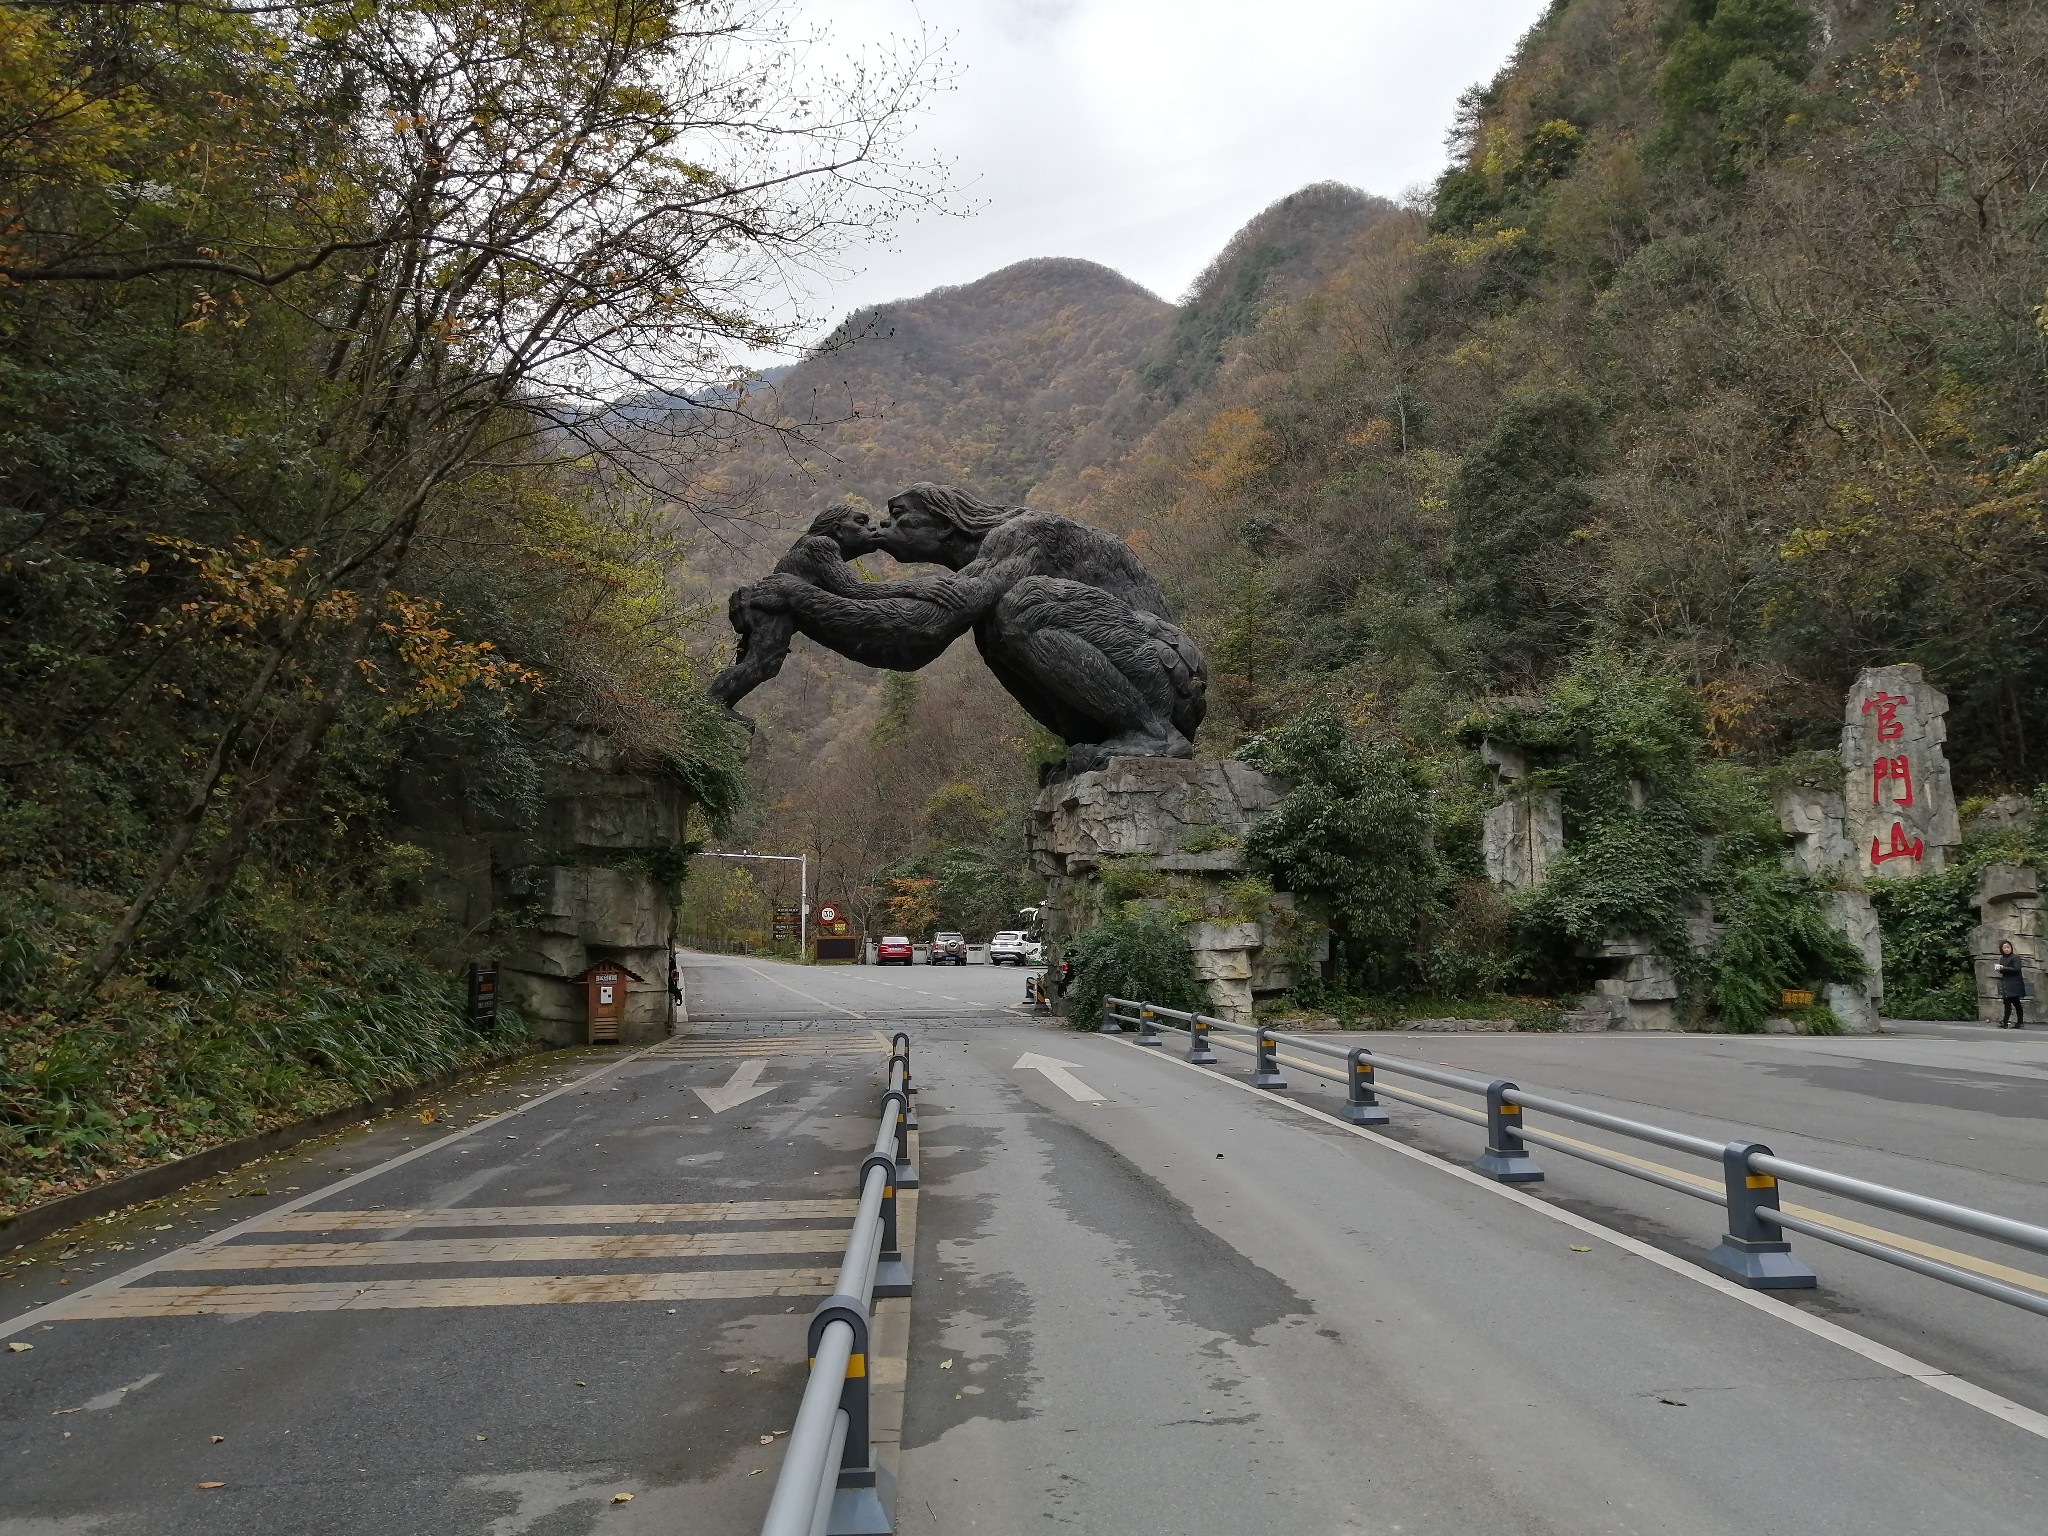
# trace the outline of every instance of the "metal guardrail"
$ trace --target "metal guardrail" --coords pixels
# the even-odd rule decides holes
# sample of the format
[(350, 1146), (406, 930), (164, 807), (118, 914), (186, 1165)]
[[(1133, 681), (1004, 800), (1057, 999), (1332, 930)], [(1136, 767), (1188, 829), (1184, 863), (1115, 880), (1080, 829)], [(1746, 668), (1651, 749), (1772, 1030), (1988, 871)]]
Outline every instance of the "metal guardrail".
[(884, 1536), (892, 1530), (885, 1474), (877, 1463), (870, 1430), (870, 1304), (873, 1299), (911, 1295), (912, 1271), (898, 1244), (896, 1192), (918, 1186), (909, 1154), (908, 1133), (916, 1126), (907, 1034), (899, 1031), (894, 1037), (874, 1147), (860, 1167), (858, 1209), (832, 1295), (816, 1308), (808, 1325), (809, 1376), (762, 1529), (762, 1536)]
[[(1485, 1080), (1377, 1053), (1131, 1000), (1105, 998), (1100, 1033), (1118, 1034), (1135, 1025), (1138, 1045), (1160, 1045), (1159, 1020), (1188, 1031), (1187, 1061), (1213, 1066), (1212, 1033), (1249, 1036), (1251, 1043), (1219, 1042), (1254, 1057), (1252, 1085), (1273, 1091), (1287, 1086), (1278, 1061), (1279, 1046), (1344, 1063), (1340, 1069), (1301, 1063), (1308, 1072), (1347, 1084), (1343, 1119), (1364, 1127), (1389, 1123), (1382, 1096), (1486, 1128), (1486, 1148), (1473, 1167), (1506, 1184), (1536, 1182), (1545, 1176), (1527, 1148), (1532, 1143), (1726, 1208), (1726, 1234), (1703, 1258), (1707, 1268), (1749, 1288), (1808, 1289), (1818, 1284), (1815, 1272), (1792, 1253), (1785, 1234), (1796, 1232), (2048, 1317), (2047, 1296), (1779, 1208), (1779, 1184), (1789, 1183), (1934, 1223), (2036, 1253), (2048, 1254), (2048, 1228), (1779, 1157), (1761, 1141), (1738, 1139), (1723, 1143), (1522, 1089), (1511, 1080)], [(1717, 1162), (1722, 1176), (1719, 1191), (1575, 1139), (1524, 1125), (1526, 1110)], [(1382, 1072), (1471, 1094), (1483, 1101), (1483, 1110), (1380, 1084)]]

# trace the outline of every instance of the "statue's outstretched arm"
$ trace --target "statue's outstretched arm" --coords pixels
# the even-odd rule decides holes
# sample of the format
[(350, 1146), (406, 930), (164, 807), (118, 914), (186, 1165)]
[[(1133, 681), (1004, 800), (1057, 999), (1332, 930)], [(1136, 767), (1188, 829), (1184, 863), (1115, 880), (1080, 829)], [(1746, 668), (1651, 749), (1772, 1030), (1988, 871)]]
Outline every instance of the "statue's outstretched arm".
[(820, 643), (869, 664), (913, 671), (934, 659), (956, 638), (973, 627), (992, 607), (1001, 594), (990, 582), (950, 574), (916, 577), (899, 582), (863, 584), (858, 595), (845, 596), (787, 575), (772, 575), (748, 590), (750, 603), (787, 610), (801, 631)]

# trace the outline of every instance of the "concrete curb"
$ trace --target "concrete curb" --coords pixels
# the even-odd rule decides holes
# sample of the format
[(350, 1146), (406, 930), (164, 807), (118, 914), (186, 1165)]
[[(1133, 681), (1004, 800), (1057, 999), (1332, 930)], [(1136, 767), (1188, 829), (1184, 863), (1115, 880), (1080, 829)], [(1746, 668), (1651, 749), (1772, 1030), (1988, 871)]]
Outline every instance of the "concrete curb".
[(558, 1048), (538, 1041), (533, 1046), (486, 1063), (438, 1075), (421, 1083), (391, 1089), (365, 1100), (231, 1141), (40, 1204), (0, 1221), (0, 1247), (19, 1248), (72, 1225), (165, 1196), (194, 1183), (296, 1145), (364, 1117), (392, 1109), (523, 1058)]

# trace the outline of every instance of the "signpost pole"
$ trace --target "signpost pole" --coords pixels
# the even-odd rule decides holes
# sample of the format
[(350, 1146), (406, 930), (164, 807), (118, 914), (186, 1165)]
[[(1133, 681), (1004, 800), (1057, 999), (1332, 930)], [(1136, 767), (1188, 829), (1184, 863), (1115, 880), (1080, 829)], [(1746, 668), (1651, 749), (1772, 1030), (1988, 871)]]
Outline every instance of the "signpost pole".
[(799, 855), (800, 869), (799, 913), (799, 963), (803, 963), (807, 952), (808, 944), (807, 923), (808, 917), (807, 852)]

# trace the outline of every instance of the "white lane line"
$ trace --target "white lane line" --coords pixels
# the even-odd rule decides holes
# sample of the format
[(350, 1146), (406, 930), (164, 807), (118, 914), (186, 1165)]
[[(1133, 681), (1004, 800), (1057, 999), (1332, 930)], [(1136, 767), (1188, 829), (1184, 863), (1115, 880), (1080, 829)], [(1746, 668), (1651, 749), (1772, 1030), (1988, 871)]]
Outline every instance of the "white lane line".
[(865, 1019), (867, 1014), (835, 1004), (780, 980), (767, 971), (753, 965), (742, 962), (740, 966), (776, 986), (821, 1006), (851, 1017)]
[(0, 1339), (24, 1331), (36, 1322), (60, 1320), (81, 1303), (117, 1289), (168, 1267), (173, 1260), (193, 1247), (222, 1242), (354, 1187), (486, 1129), (495, 1129), (504, 1121), (582, 1087), (648, 1054), (645, 1048), (607, 1063), (587, 1074), (507, 1110), (370, 1167), (209, 1235), (203, 1244), (187, 1245), (0, 1323)]
[(1070, 1069), (1079, 1065), (1026, 1053), (1014, 1065), (1014, 1069), (1040, 1071), (1049, 1082), (1058, 1087), (1076, 1101), (1087, 1103), (1105, 1103), (1105, 1098), (1079, 1079)]
[(1760, 1312), (1987, 1413), (2041, 1439), (2048, 1440), (2048, 1416), (1825, 1319), (1778, 1302), (1638, 1240), (1426, 1152), (1350, 1124), (1323, 1111), (1174, 1057), (1164, 1057), (1129, 1040), (1114, 1040), (1150, 1060), (1164, 1060), (1216, 1082), (1287, 1107), (1412, 1160), (1426, 1164), (1457, 1179), (1594, 1237)]

